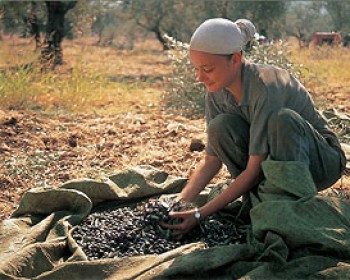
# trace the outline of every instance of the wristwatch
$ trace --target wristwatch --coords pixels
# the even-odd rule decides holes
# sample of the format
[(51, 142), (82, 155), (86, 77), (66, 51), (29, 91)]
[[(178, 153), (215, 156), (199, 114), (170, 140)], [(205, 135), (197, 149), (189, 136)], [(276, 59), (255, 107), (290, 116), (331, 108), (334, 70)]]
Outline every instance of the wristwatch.
[(197, 222), (200, 223), (201, 218), (201, 214), (198, 208), (196, 206), (194, 216)]

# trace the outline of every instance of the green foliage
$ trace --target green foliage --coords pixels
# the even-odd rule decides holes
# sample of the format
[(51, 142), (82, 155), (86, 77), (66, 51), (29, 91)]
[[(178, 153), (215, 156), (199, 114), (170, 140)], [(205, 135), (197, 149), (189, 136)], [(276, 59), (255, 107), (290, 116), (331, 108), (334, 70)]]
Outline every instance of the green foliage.
[[(0, 4), (0, 9), (4, 11), (4, 16), (3, 14), (2, 22), (5, 33), (16, 33), (20, 34), (24, 32), (26, 28), (26, 24), (24, 20), (26, 18), (28, 18), (33, 10), (33, 4), (29, 1), (21, 1), (21, 4), (17, 1), (2, 1)], [(36, 15), (40, 23), (45, 21), (45, 14), (46, 10), (45, 3), (40, 1), (36, 1), (38, 6), (36, 10)]]
[(164, 36), (168, 41), (170, 48), (168, 54), (172, 67), (172, 74), (168, 78), (166, 92), (164, 96), (168, 106), (183, 115), (187, 116), (198, 117), (202, 115), (204, 111), (204, 95), (206, 91), (205, 86), (197, 81), (195, 72), (190, 62), (188, 54), (188, 44), (177, 41), (173, 38), (168, 36)]
[(328, 121), (328, 124), (333, 130), (337, 135), (340, 141), (341, 142), (350, 144), (350, 115), (343, 113), (337, 111), (337, 110), (333, 108), (331, 109), (322, 111), (322, 114), (324, 118)]
[[(35, 15), (40, 28), (40, 32), (45, 32), (48, 18), (48, 14), (47, 7), (45, 1), (0, 1), (0, 10), (4, 10), (4, 14), (2, 19), (0, 19), (0, 25), (2, 24), (5, 33), (16, 33), (21, 35), (26, 36), (28, 32), (28, 25), (26, 20), (31, 18)], [(80, 0), (78, 7), (80, 9), (75, 12), (69, 12), (64, 24), (64, 33), (67, 38), (72, 39), (79, 28), (84, 24), (86, 25), (87, 17), (89, 20), (86, 10), (82, 10), (83, 4), (88, 0)], [(75, 1), (66, 1), (66, 5), (68, 5)]]
[(245, 54), (246, 58), (255, 63), (262, 64), (267, 64), (274, 65), (287, 70), (294, 75), (297, 79), (301, 79), (303, 75), (303, 70), (306, 70), (303, 65), (294, 63), (290, 60), (291, 52), (288, 48), (288, 43), (282, 40), (280, 40), (272, 44), (261, 44), (255, 43), (255, 46), (253, 46), (251, 51)]
[(134, 49), (136, 38), (136, 34), (142, 34), (139, 27), (131, 20), (118, 10), (111, 10), (110, 12), (106, 12), (97, 16), (95, 21), (92, 25), (92, 31), (99, 36), (98, 44), (102, 46), (110, 46), (117, 49), (122, 50), (130, 50)]
[(227, 1), (228, 7), (228, 18), (233, 20), (243, 18), (251, 19), (255, 26), (256, 26), (257, 32), (269, 37), (280, 38), (282, 35), (285, 28), (283, 27), (287, 9), (288, 4), (287, 1)]
[[(312, 39), (312, 32), (319, 31), (330, 32), (334, 30), (334, 26), (332, 24), (332, 19), (328, 13), (323, 12), (321, 17), (320, 11), (323, 3), (316, 3), (311, 1), (309, 2), (295, 2), (290, 6), (287, 14), (285, 20), (285, 31), (287, 35), (296, 37), (303, 40), (308, 44)], [(307, 22), (309, 24), (304, 24)]]
[[(166, 37), (172, 49), (168, 53), (168, 55), (172, 65), (172, 73), (168, 79), (166, 93), (164, 97), (169, 107), (174, 109), (176, 112), (189, 117), (199, 117), (204, 115), (204, 95), (206, 91), (205, 86), (197, 81), (195, 71), (191, 65), (188, 53), (188, 44), (183, 43), (170, 37)], [(291, 53), (288, 50), (286, 42), (281, 41), (270, 45), (262, 45), (256, 44), (251, 51), (246, 53), (246, 58), (255, 63), (270, 64), (286, 69), (298, 78), (302, 78), (303, 65), (297, 64), (290, 61), (290, 57)]]
[(350, 26), (350, 20), (349, 15), (350, 9), (350, 5), (349, 1), (339, 1), (329, 0), (327, 1), (323, 1), (325, 9), (327, 10), (331, 17), (334, 25), (335, 31), (349, 32)]
[(237, 1), (221, 0), (209, 1), (187, 0), (150, 0), (146, 1), (142, 0), (122, 0), (120, 6), (124, 13), (132, 18), (136, 23), (147, 31), (155, 33), (159, 41), (164, 45), (163, 34), (165, 33), (183, 42), (188, 41), (193, 31), (200, 23), (209, 18), (222, 17), (234, 20), (240, 18), (248, 18), (253, 20), (260, 33), (267, 34), (274, 36), (279, 36), (283, 19), (284, 19), (288, 4), (284, 1)]

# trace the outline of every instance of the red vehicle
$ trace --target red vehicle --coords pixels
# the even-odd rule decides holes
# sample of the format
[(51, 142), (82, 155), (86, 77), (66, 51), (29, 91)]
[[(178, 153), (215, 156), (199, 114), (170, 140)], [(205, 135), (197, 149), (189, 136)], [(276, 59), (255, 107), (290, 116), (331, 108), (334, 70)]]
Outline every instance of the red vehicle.
[(339, 44), (342, 42), (342, 37), (340, 33), (334, 32), (314, 32), (313, 35), (312, 39), (310, 43), (310, 44), (315, 45), (321, 45), (326, 44), (330, 45)]

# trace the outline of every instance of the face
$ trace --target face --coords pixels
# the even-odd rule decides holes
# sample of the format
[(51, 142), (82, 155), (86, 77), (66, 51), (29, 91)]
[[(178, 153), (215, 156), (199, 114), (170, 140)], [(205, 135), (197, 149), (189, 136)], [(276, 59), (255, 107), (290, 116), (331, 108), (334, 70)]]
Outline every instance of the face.
[(207, 88), (209, 92), (216, 92), (224, 88), (229, 88), (234, 82), (236, 74), (237, 68), (238, 63), (236, 63), (237, 58), (235, 54), (229, 59), (228, 56), (222, 55), (210, 54), (198, 51), (190, 50), (190, 58), (191, 62), (195, 68), (197, 73), (198, 81), (203, 83)]

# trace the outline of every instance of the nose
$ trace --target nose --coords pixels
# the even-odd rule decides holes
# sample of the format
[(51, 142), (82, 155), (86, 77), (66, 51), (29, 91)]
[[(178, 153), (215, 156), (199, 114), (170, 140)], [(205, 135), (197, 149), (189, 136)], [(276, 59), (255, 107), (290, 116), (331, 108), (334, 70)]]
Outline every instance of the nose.
[(202, 70), (198, 70), (197, 73), (197, 80), (200, 82), (205, 82), (206, 78), (207, 78), (205, 74)]

